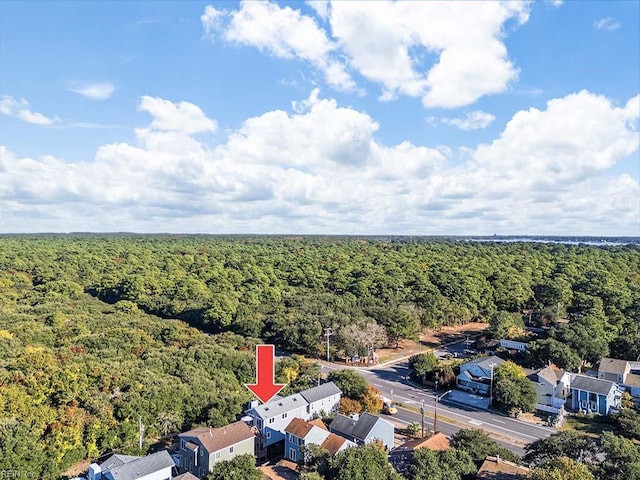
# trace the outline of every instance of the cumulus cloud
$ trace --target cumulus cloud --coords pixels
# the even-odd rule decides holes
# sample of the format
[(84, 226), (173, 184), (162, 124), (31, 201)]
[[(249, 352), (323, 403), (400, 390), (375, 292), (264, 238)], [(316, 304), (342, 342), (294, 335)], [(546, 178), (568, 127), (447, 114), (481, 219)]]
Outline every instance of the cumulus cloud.
[(212, 146), (196, 135), (211, 130), (211, 121), (196, 105), (150, 97), (141, 99), (140, 108), (152, 116), (148, 125), (135, 130), (136, 141), (107, 144), (99, 148), (93, 161), (72, 163), (51, 157), (23, 158), (0, 146), (0, 210), (0, 231), (69, 230), (123, 230), (189, 232), (463, 234), (468, 233), (609, 234), (634, 234), (638, 227), (640, 190), (637, 181), (626, 174), (613, 174), (612, 166), (638, 152), (638, 118), (640, 114), (640, 95), (619, 104), (585, 90), (549, 101), (544, 109), (530, 109), (517, 112), (494, 141), (465, 149), (464, 154), (409, 142), (387, 145), (377, 139), (378, 123), (366, 113), (343, 106), (315, 91), (289, 111), (275, 110), (247, 119), (220, 143)]
[(329, 24), (326, 30), (318, 25), (314, 18), (289, 7), (280, 7), (276, 3), (244, 1), (238, 10), (222, 12), (209, 5), (202, 16), (205, 33), (217, 32), (227, 41), (256, 47), (280, 58), (297, 58), (307, 61), (323, 72), (328, 84), (341, 90), (352, 90), (356, 86), (348, 70), (355, 70), (363, 77), (382, 86), (381, 100), (391, 100), (400, 95), (420, 97), (425, 106), (451, 108), (472, 104), (482, 96), (503, 92), (518, 75), (518, 70), (509, 59), (503, 40), (506, 22), (511, 21), (518, 25), (527, 22), (530, 6), (529, 2), (400, 2), (382, 0), (378, 1), (340, 2), (313, 1), (308, 3), (317, 16)]
[(298, 10), (268, 2), (243, 1), (238, 11), (226, 12), (207, 5), (201, 19), (206, 34), (212, 39), (218, 33), (228, 42), (255, 47), (276, 57), (288, 59), (298, 58), (308, 62), (323, 73), (328, 84), (340, 90), (352, 90), (356, 85), (339, 62), (331, 56), (335, 46), (328, 38), (325, 32), (312, 17), (303, 14)]
[(613, 18), (611, 17), (602, 18), (594, 21), (593, 26), (596, 30), (600, 30), (611, 31), (615, 30), (621, 27), (621, 23)]
[(90, 99), (97, 100), (105, 100), (111, 97), (115, 91), (115, 87), (112, 83), (104, 82), (103, 83), (85, 84), (87, 85), (76, 86), (70, 89), (70, 90), (83, 96)]
[(191, 103), (183, 101), (178, 103), (174, 103), (168, 100), (147, 96), (143, 96), (140, 102), (138, 109), (149, 113), (153, 116), (153, 120), (150, 126), (153, 129), (165, 131), (179, 131), (187, 134), (191, 134), (207, 132), (215, 132), (217, 128), (217, 124), (214, 120), (207, 118), (199, 107)]
[(473, 111), (465, 113), (464, 117), (442, 118), (441, 122), (447, 125), (455, 126), (462, 130), (466, 131), (486, 128), (497, 118), (492, 114), (482, 111)]
[(50, 125), (54, 123), (55, 119), (48, 117), (41, 113), (31, 111), (29, 107), (29, 103), (27, 100), (23, 99), (18, 100), (11, 96), (3, 96), (0, 102), (0, 113), (9, 116), (17, 118), (28, 123), (39, 125)]

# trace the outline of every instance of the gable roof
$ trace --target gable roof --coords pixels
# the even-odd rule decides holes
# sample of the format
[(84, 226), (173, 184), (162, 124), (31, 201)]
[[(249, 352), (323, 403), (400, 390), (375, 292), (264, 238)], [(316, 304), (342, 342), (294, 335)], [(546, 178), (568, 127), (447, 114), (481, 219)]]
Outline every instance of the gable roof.
[(629, 367), (628, 361), (604, 357), (602, 358), (597, 371), (607, 373), (623, 375)]
[(199, 480), (199, 478), (189, 472), (187, 472), (172, 478), (172, 480)]
[(109, 470), (112, 468), (118, 467), (125, 464), (138, 459), (143, 458), (139, 456), (131, 456), (118, 454), (114, 454), (109, 456), (106, 460), (99, 465), (102, 471)]
[(366, 439), (377, 423), (382, 422), (390, 423), (379, 417), (366, 412), (361, 414), (357, 420), (351, 418), (340, 414), (333, 420), (330, 426), (330, 430), (339, 433), (350, 436), (362, 441)]
[(423, 438), (410, 440), (406, 442), (392, 451), (392, 455), (394, 453), (401, 454), (411, 452), (419, 448), (426, 448), (435, 451), (442, 451), (450, 449), (450, 440), (442, 433), (437, 431), (437, 433), (425, 439)]
[(280, 399), (273, 400), (265, 404), (259, 405), (252, 409), (262, 418), (271, 418), (291, 411), (302, 406), (308, 405), (308, 402), (300, 394), (296, 393)]
[(164, 450), (150, 455), (132, 460), (103, 472), (108, 473), (112, 476), (114, 480), (134, 480), (167, 468), (173, 467), (175, 464), (168, 452)]
[(330, 433), (328, 437), (324, 440), (321, 446), (327, 450), (331, 456), (335, 455), (342, 447), (347, 440), (340, 436), (333, 433)]
[(499, 357), (494, 355), (495, 356), (487, 356), (475, 359), (462, 365), (465, 366), (477, 365), (482, 368), (489, 370), (493, 367), (496, 367), (504, 363), (505, 361)]
[(556, 367), (552, 365), (550, 365), (542, 369), (527, 376), (531, 380), (535, 382), (539, 382), (541, 378), (553, 385), (557, 385), (558, 382), (562, 377), (565, 371)]
[(217, 428), (197, 428), (180, 434), (179, 437), (184, 438), (194, 437), (198, 439), (206, 451), (210, 454), (238, 443), (247, 439), (254, 438), (254, 434), (251, 428), (245, 422), (238, 421), (223, 427)]
[(629, 386), (640, 386), (640, 375), (636, 374), (628, 374), (625, 379), (624, 384), (624, 385)]
[(300, 392), (300, 394), (307, 402), (312, 403), (334, 395), (341, 394), (341, 390), (336, 386), (334, 382), (328, 382), (317, 386)]
[(285, 429), (286, 432), (291, 434), (299, 438), (304, 439), (309, 432), (315, 427), (323, 430), (328, 431), (328, 430), (322, 421), (319, 419), (309, 422), (304, 420), (300, 418), (293, 418), (290, 422)]
[(590, 377), (577, 374), (573, 379), (571, 383), (571, 389), (576, 389), (595, 393), (603, 395), (607, 395), (610, 393), (611, 389), (616, 387), (615, 383), (607, 380)]
[(503, 460), (498, 457), (494, 457), (488, 456), (483, 463), (476, 475), (476, 479), (481, 480), (516, 480), (528, 478), (529, 468), (517, 465), (511, 462)]

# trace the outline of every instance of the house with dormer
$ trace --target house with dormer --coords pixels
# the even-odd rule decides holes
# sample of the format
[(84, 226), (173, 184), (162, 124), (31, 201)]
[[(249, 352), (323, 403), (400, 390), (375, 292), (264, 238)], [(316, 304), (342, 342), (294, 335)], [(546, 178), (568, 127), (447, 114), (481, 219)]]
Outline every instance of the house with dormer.
[(341, 392), (333, 382), (329, 382), (286, 397), (277, 396), (268, 403), (259, 405), (257, 401), (252, 402), (249, 409), (244, 413), (251, 418), (252, 425), (256, 427), (259, 433), (257, 448), (257, 454), (259, 461), (274, 455), (284, 455), (285, 430), (293, 418), (308, 420), (318, 416), (322, 413), (329, 414), (337, 412), (340, 402)]

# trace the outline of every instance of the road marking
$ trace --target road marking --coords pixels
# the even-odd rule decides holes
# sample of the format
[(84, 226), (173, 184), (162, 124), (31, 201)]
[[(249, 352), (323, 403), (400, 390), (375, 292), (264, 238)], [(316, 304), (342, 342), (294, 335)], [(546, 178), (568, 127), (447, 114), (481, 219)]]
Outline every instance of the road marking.
[(493, 422), (504, 424), (506, 424), (506, 422), (500, 420), (494, 419), (493, 418)]
[(481, 422), (477, 420), (473, 419), (474, 420), (470, 420), (469, 423), (475, 425), (475, 426), (479, 426), (482, 425), (483, 422)]

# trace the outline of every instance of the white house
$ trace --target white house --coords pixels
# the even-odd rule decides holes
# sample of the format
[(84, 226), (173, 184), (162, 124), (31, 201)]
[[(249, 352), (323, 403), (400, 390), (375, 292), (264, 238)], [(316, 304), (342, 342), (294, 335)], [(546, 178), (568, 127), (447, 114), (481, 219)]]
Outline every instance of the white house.
[(500, 339), (500, 347), (505, 348), (509, 350), (516, 350), (520, 352), (525, 351), (529, 347), (529, 343), (525, 342), (505, 339)]
[(493, 371), (505, 361), (496, 356), (489, 356), (476, 359), (466, 363), (460, 366), (460, 373), (456, 378), (456, 383), (459, 388), (474, 393), (489, 395), (491, 387), (491, 381), (493, 377)]
[(89, 480), (170, 480), (172, 476), (172, 470), (175, 465), (171, 457), (167, 451), (163, 450), (144, 457), (122, 455), (116, 454), (112, 455), (100, 464), (92, 463), (89, 468), (88, 476)]
[(552, 365), (551, 365), (531, 374), (526, 377), (536, 385), (537, 393), (537, 398), (536, 409), (542, 411), (550, 413), (559, 414), (564, 410), (564, 406), (570, 393), (571, 379), (571, 373), (567, 372)]

